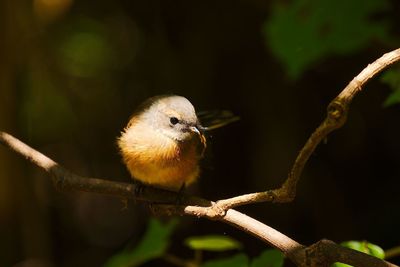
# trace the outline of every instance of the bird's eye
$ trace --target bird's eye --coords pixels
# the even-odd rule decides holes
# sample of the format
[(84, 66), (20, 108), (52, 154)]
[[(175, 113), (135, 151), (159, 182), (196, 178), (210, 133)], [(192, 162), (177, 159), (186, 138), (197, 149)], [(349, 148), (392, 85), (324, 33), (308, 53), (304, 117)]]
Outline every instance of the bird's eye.
[(177, 125), (175, 124), (179, 123), (179, 119), (175, 117), (171, 117), (170, 119), (170, 123), (174, 125)]

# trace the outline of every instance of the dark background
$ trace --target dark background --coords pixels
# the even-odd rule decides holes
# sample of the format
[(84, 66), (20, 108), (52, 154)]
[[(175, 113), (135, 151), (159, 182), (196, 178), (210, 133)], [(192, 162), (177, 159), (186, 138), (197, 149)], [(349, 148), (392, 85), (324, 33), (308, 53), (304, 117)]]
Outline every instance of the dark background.
[[(0, 129), (11, 133), (79, 175), (129, 182), (130, 178), (120, 159), (115, 141), (135, 107), (150, 96), (172, 93), (188, 97), (198, 110), (229, 109), (241, 117), (240, 121), (212, 133), (210, 140), (211, 151), (203, 163), (201, 179), (189, 190), (195, 194), (214, 200), (278, 187), (284, 180), (298, 152), (310, 134), (324, 118), (327, 104), (369, 63), (398, 45), (400, 7), (398, 1), (386, 1), (386, 7), (367, 17), (369, 23), (385, 24), (385, 36), (371, 36), (358, 45), (344, 51), (328, 50), (290, 75), (290, 65), (279, 57), (266, 30), (276, 14), (275, 4), (287, 8), (300, 1), (129, 1), (88, 1), (59, 0), (52, 3), (43, 0), (29, 1), (1, 0), (0, 8)], [(398, 162), (400, 145), (399, 105), (383, 106), (392, 89), (378, 77), (372, 80), (355, 99), (345, 126), (328, 137), (327, 142), (318, 147), (307, 165), (300, 181), (296, 199), (290, 204), (257, 204), (239, 208), (245, 213), (275, 228), (303, 244), (310, 244), (325, 237), (339, 243), (346, 240), (368, 240), (386, 249), (398, 245), (400, 216), (398, 211), (400, 171)], [(55, 192), (48, 175), (5, 148), (0, 148), (0, 266), (101, 266), (106, 260), (129, 244), (135, 244), (142, 234), (151, 215), (142, 204), (130, 202), (126, 211), (121, 199), (86, 193), (65, 193)], [(195, 218), (183, 218), (173, 237), (170, 252), (187, 259), (192, 253), (181, 244), (190, 235), (225, 234), (243, 242), (245, 254), (256, 256), (266, 248), (265, 244), (227, 225)], [(296, 28), (277, 29), (288, 36), (286, 44), (291, 45), (291, 36), (303, 37)], [(333, 17), (351, 16), (359, 7), (343, 12), (331, 12)], [(350, 34), (350, 38), (335, 41), (344, 43), (370, 27), (361, 25), (361, 30)], [(319, 44), (310, 43), (301, 49), (314, 52)], [(300, 11), (301, 19), (308, 20), (310, 10)], [(320, 39), (331, 29), (323, 25)], [(152, 262), (147, 266), (167, 266), (162, 262)], [(214, 258), (219, 255), (210, 253), (205, 257)], [(295, 55), (308, 54), (300, 49)], [(375, 1), (361, 1), (363, 6)]]

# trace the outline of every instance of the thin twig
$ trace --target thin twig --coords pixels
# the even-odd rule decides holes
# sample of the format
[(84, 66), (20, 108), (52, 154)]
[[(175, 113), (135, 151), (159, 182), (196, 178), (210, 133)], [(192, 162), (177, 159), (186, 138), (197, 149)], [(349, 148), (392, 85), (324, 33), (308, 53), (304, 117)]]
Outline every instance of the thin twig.
[(271, 190), (243, 195), (227, 199), (221, 200), (217, 202), (223, 209), (233, 208), (239, 206), (257, 202), (289, 202), (293, 200), (296, 194), (297, 184), (300, 178), (305, 165), (317, 146), (333, 131), (343, 126), (346, 121), (349, 108), (352, 100), (357, 93), (361, 91), (364, 85), (372, 78), (386, 68), (400, 60), (400, 49), (395, 50), (385, 54), (362, 70), (341, 92), (337, 97), (330, 102), (327, 109), (327, 116), (323, 121), (311, 135), (297, 156), (285, 182), (279, 189)]
[(160, 214), (172, 215), (176, 214), (185, 215), (190, 215), (198, 217), (204, 217), (209, 219), (222, 221), (242, 230), (254, 236), (278, 249), (287, 255), (303, 248), (304, 246), (269, 226), (262, 223), (257, 220), (235, 210), (229, 209), (224, 216), (220, 217), (216, 216), (203, 207), (193, 206), (162, 205), (161, 205), (152, 205), (152, 209), (155, 213)]
[(187, 260), (183, 259), (171, 254), (166, 254), (162, 256), (162, 257), (165, 261), (172, 264), (176, 266), (183, 267), (198, 267), (199, 265), (191, 260)]
[[(397, 266), (378, 259), (372, 259), (372, 265), (369, 265), (371, 256), (354, 251), (348, 251), (344, 254), (341, 252), (344, 248), (331, 242), (329, 251), (325, 251), (323, 245), (326, 243), (317, 243), (309, 247), (304, 246), (269, 226), (262, 223), (240, 212), (230, 209), (225, 212), (220, 210), (220, 207), (213, 202), (195, 197), (185, 196), (182, 201), (187, 205), (173, 206), (159, 203), (175, 203), (177, 198), (177, 193), (149, 187), (144, 187), (140, 190), (136, 190), (136, 186), (132, 184), (110, 181), (101, 179), (78, 176), (65, 169), (54, 161), (8, 134), (0, 131), (0, 142), (15, 152), (23, 156), (52, 175), (54, 184), (59, 191), (81, 191), (105, 194), (125, 198), (133, 198), (137, 200), (155, 203), (149, 206), (158, 213), (189, 215), (216, 220), (229, 224), (241, 230), (250, 234), (280, 250), (292, 261), (298, 266), (313, 266), (317, 267), (329, 266), (329, 263), (336, 261), (341, 260), (345, 263), (363, 263), (355, 266), (366, 267), (370, 266), (395, 267)], [(348, 255), (346, 259), (340, 255)], [(355, 259), (351, 256), (354, 254)]]
[[(0, 131), (0, 143), (8, 147), (15, 152), (21, 155), (34, 164), (49, 173), (52, 177), (53, 183), (57, 190), (64, 191), (84, 191), (109, 195), (154, 203), (171, 203), (176, 202), (177, 196), (176, 192), (173, 192), (148, 186), (139, 186), (135, 184), (113, 181), (102, 179), (85, 177), (77, 175), (69, 171), (53, 160), (14, 137), (7, 133)], [(186, 203), (204, 206), (212, 206), (211, 202), (200, 198), (184, 195), (182, 200)]]
[(400, 256), (400, 246), (396, 246), (398, 247), (389, 248), (391, 249), (386, 250), (384, 254), (385, 254), (385, 259), (389, 259), (393, 258), (398, 257)]
[[(312, 259), (315, 259), (311, 266), (320, 267), (329, 267), (336, 262), (340, 262), (348, 264), (352, 266), (359, 267), (373, 266), (374, 267), (393, 267), (397, 266), (388, 262), (367, 254), (348, 248), (340, 246), (331, 241), (327, 240), (322, 240), (310, 246), (306, 250), (306, 254), (316, 256)], [(324, 263), (317, 260), (319, 259), (324, 259)], [(323, 255), (323, 257), (320, 256)]]
[(0, 142), (15, 152), (23, 156), (36, 165), (52, 175), (54, 186), (61, 191), (81, 191), (105, 194), (119, 197), (130, 198), (151, 203), (150, 207), (155, 211), (159, 213), (178, 214), (182, 214), (208, 218), (214, 220), (219, 220), (233, 225), (238, 228), (257, 236), (265, 242), (282, 251), (289, 254), (295, 248), (301, 248), (302, 245), (266, 225), (245, 215), (231, 209), (226, 212), (220, 209), (220, 207), (213, 202), (196, 197), (186, 196), (182, 197), (182, 205), (167, 205), (161, 203), (176, 203), (177, 193), (155, 188), (144, 186), (138, 190), (136, 185), (132, 184), (94, 178), (84, 177), (74, 174), (43, 154), (32, 148), (9, 134), (0, 131)]
[(232, 207), (257, 202), (266, 201), (285, 202), (295, 198), (296, 186), (304, 166), (319, 143), (332, 131), (340, 127), (345, 123), (349, 106), (354, 96), (368, 80), (388, 66), (400, 60), (400, 48), (383, 56), (363, 70), (358, 76), (354, 78), (344, 90), (329, 104), (327, 117), (310, 137), (297, 157), (286, 181), (280, 189), (240, 196), (229, 199), (221, 200), (216, 203), (192, 196), (184, 196), (180, 206), (173, 206), (164, 203), (176, 203), (177, 193), (146, 186), (138, 190), (137, 185), (79, 176), (67, 170), (51, 159), (10, 135), (0, 130), (0, 142), (52, 175), (54, 184), (57, 189), (63, 191), (71, 190), (93, 192), (127, 198), (131, 198), (152, 203), (151, 207), (160, 212), (170, 214), (181, 214), (202, 217), (227, 223), (252, 235), (280, 250), (298, 266), (329, 266), (333, 262), (338, 261), (356, 266), (378, 266), (386, 267), (395, 265), (356, 251), (339, 246), (330, 241), (321, 241), (309, 247), (304, 246), (272, 228), (246, 215), (232, 209)]

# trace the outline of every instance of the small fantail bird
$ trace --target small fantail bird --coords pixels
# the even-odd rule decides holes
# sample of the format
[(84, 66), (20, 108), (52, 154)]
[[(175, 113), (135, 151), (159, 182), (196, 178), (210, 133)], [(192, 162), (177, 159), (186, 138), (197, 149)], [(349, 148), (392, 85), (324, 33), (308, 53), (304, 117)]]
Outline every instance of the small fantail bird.
[(183, 185), (187, 185), (195, 181), (199, 174), (199, 168), (198, 163), (206, 147), (206, 140), (201, 130), (201, 126), (195, 112), (193, 105), (184, 97), (172, 95), (173, 96), (157, 96), (149, 99), (134, 113), (118, 140), (118, 144), (124, 161), (132, 177), (144, 183), (174, 190), (178, 189)]
[[(118, 139), (118, 144), (124, 161), (132, 177), (146, 184), (152, 185), (176, 191), (185, 185), (188, 185), (195, 181), (199, 175), (199, 161), (202, 157), (206, 148), (206, 140), (203, 131), (208, 129), (201, 126), (193, 105), (185, 98), (181, 96), (171, 95), (169, 96), (158, 96), (151, 98), (141, 105), (137, 111), (133, 114), (128, 124), (123, 131)], [(232, 115), (229, 119), (219, 120), (214, 120), (214, 125), (210, 126), (210, 130), (236, 120)]]

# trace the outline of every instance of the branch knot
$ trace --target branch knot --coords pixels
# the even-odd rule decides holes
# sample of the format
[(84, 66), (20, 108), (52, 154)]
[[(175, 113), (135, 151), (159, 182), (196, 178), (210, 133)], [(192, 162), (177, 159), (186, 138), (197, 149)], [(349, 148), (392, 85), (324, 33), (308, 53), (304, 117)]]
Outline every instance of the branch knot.
[(339, 99), (335, 99), (328, 105), (327, 112), (327, 119), (331, 124), (337, 128), (341, 127), (345, 122), (347, 118), (348, 109), (344, 102)]

